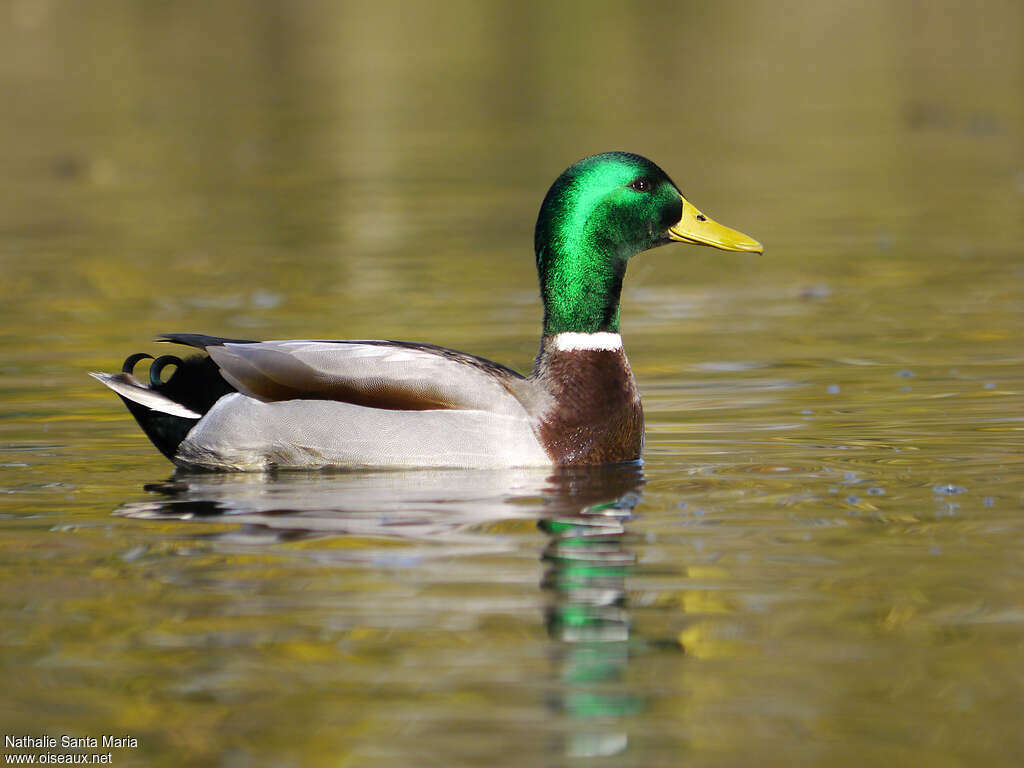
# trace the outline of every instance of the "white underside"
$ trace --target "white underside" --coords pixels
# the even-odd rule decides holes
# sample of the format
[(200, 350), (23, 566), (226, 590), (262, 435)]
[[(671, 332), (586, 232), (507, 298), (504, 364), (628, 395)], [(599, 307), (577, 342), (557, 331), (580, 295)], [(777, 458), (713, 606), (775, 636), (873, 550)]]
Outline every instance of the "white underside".
[(552, 463), (535, 436), (525, 410), (519, 415), (500, 414), (481, 410), (439, 410), (405, 411), (371, 408), (330, 400), (297, 400), (263, 402), (235, 392), (220, 399), (179, 445), (176, 458), (183, 464), (221, 469), (258, 470), (280, 467), (459, 467), (488, 468), (548, 466)]
[(582, 333), (577, 332), (564, 332), (555, 335), (552, 340), (556, 350), (561, 351), (605, 350), (610, 351), (622, 349), (622, 340), (620, 334), (608, 332)]

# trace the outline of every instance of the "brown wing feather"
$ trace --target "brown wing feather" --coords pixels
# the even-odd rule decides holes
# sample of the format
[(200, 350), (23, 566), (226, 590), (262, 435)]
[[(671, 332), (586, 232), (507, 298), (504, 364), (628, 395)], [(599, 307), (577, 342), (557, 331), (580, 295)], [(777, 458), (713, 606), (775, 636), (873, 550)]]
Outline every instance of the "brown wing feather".
[(323, 342), (319, 341), (288, 341), (210, 346), (207, 351), (220, 368), (223, 376), (241, 392), (265, 401), (300, 399), (338, 400), (364, 406), (397, 410), (472, 409), (506, 411), (516, 402), (510, 388), (524, 379), (513, 371), (490, 361), (439, 347), (380, 341)]

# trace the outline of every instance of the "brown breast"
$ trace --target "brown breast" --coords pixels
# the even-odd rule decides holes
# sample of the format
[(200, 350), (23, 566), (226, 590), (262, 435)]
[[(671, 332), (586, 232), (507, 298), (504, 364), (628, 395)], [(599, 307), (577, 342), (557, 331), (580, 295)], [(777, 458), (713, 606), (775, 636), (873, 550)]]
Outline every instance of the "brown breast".
[(640, 398), (630, 366), (623, 350), (557, 350), (543, 343), (533, 377), (552, 398), (542, 415), (537, 428), (538, 438), (555, 464), (595, 464), (634, 460), (640, 457), (643, 441), (643, 414)]

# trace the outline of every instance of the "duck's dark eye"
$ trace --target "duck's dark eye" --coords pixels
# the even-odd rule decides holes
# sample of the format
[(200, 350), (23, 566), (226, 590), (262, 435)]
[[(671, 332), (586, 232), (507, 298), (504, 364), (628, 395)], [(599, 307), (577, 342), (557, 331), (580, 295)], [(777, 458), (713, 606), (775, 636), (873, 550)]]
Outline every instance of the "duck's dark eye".
[(630, 182), (627, 186), (632, 190), (643, 193), (650, 191), (651, 187), (651, 183), (646, 177), (640, 177)]

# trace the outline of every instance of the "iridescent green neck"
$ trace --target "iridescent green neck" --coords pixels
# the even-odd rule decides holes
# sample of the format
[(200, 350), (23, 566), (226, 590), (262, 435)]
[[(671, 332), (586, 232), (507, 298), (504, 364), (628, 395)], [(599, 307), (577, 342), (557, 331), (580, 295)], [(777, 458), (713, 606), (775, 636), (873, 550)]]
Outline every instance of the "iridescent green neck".
[(615, 255), (607, 255), (600, 250), (600, 244), (585, 238), (572, 240), (571, 246), (564, 242), (557, 244), (551, 243), (539, 249), (537, 256), (541, 291), (544, 307), (543, 334), (550, 335), (566, 332), (618, 332), (619, 324), (621, 287), (626, 268), (626, 260)]
[(626, 245), (627, 240), (611, 197), (636, 173), (632, 157), (619, 154), (607, 154), (589, 157), (566, 170), (550, 188), (541, 207), (535, 233), (535, 247), (541, 292), (544, 305), (544, 335), (569, 331), (589, 333), (604, 331), (617, 332), (619, 328), (619, 299), (627, 260), (635, 251)]

